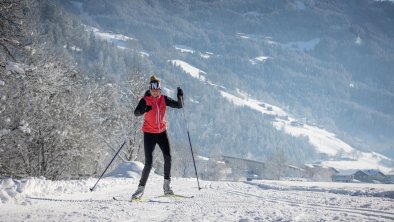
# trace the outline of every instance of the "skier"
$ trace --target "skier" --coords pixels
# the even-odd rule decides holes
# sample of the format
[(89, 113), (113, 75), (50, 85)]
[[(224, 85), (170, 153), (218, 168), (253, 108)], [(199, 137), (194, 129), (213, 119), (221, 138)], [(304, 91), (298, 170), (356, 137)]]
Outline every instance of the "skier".
[(148, 177), (152, 167), (153, 157), (152, 155), (156, 145), (158, 144), (163, 154), (164, 160), (164, 182), (163, 187), (165, 195), (175, 195), (170, 186), (171, 178), (170, 179), (171, 164), (171, 157), (169, 140), (167, 133), (165, 115), (167, 105), (173, 108), (182, 108), (182, 102), (181, 98), (183, 94), (182, 88), (178, 87), (177, 92), (177, 101), (174, 100), (166, 96), (161, 94), (161, 87), (160, 80), (154, 75), (150, 77), (149, 90), (147, 90), (144, 97), (139, 102), (134, 112), (135, 117), (145, 114), (144, 122), (142, 128), (144, 136), (144, 143), (145, 163), (137, 190), (135, 192), (132, 196), (132, 199), (137, 199), (142, 197)]

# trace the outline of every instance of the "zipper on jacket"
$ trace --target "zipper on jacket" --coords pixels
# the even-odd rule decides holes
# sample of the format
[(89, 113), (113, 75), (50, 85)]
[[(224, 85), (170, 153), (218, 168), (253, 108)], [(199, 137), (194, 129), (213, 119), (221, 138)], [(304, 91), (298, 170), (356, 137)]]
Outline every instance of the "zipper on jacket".
[(158, 131), (159, 129), (158, 134), (160, 131), (160, 109), (158, 104), (158, 100), (156, 100), (157, 112), (156, 118), (158, 126)]

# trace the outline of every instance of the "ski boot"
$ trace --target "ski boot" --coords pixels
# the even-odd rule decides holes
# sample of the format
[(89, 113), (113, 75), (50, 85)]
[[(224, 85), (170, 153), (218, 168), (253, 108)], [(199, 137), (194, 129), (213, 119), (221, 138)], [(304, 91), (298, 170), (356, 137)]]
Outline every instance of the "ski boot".
[(174, 193), (170, 186), (170, 181), (171, 183), (170, 179), (164, 179), (163, 189), (164, 191), (164, 195), (174, 195)]
[(142, 199), (141, 198), (144, 193), (145, 186), (143, 186), (139, 185), (137, 189), (133, 195), (132, 196), (132, 200), (138, 199)]

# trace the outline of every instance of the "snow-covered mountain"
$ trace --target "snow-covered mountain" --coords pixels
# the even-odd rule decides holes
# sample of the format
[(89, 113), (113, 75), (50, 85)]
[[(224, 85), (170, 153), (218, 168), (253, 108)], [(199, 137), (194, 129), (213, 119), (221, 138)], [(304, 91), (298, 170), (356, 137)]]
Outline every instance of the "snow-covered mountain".
[[(176, 88), (176, 81), (186, 81), (175, 74), (171, 67), (178, 66), (189, 71), (196, 78), (210, 85), (227, 88), (207, 93), (219, 93), (222, 97), (232, 101), (246, 97), (237, 93), (237, 88), (252, 95), (263, 95), (251, 97), (257, 105), (240, 101), (243, 105), (268, 115), (278, 115), (274, 120), (274, 127), (292, 136), (306, 135), (318, 152), (324, 154), (350, 160), (363, 156), (357, 150), (369, 153), (377, 152), (391, 157), (393, 140), (393, 96), (390, 73), (391, 65), (386, 61), (390, 61), (393, 55), (392, 40), (393, 33), (387, 28), (392, 20), (392, 2), (370, 1), (366, 0), (358, 3), (350, 2), (321, 2), (299, 1), (268, 2), (252, 1), (247, 2), (195, 1), (183, 4), (179, 2), (171, 3), (165, 1), (153, 3), (142, 1), (131, 4), (112, 4), (108, 1), (103, 1), (102, 5), (89, 4), (85, 1), (70, 1), (80, 16), (107, 31), (94, 32), (99, 38), (105, 33), (111, 32), (133, 37), (131, 49), (144, 55), (150, 55), (149, 61), (153, 72), (160, 73)], [(225, 143), (212, 139), (198, 144), (205, 152), (209, 149), (205, 143), (225, 149), (235, 143)], [(272, 104), (280, 104), (287, 111), (281, 114), (264, 109), (259, 103), (275, 108)], [(278, 146), (270, 140), (270, 145), (263, 142), (248, 142), (246, 146), (273, 147)], [(194, 117), (196, 122), (208, 121), (206, 113)], [(257, 124), (260, 115), (251, 116)], [(118, 47), (125, 48), (116, 41), (110, 40)], [(202, 135), (202, 129), (198, 129), (197, 134)], [(391, 162), (383, 157), (381, 162)], [(353, 21), (351, 27), (346, 21)], [(231, 127), (241, 124), (237, 121)], [(186, 86), (193, 90), (188, 82)], [(209, 118), (218, 118), (212, 114)], [(240, 154), (234, 154), (245, 156), (247, 152)], [(303, 147), (306, 153), (309, 148)], [(65, 3), (68, 8), (73, 8)]]
[[(184, 61), (178, 60), (171, 60), (172, 64), (183, 70), (185, 74), (188, 74), (199, 81), (215, 87), (219, 91), (221, 95), (235, 105), (243, 107), (248, 107), (270, 117), (274, 126), (279, 130), (283, 131), (295, 137), (306, 136), (308, 140), (315, 148), (318, 153), (328, 155), (329, 160), (320, 161), (323, 166), (333, 167), (339, 170), (375, 169), (378, 169), (385, 173), (394, 173), (394, 167), (389, 165), (394, 161), (385, 156), (375, 152), (365, 152), (359, 151), (340, 139), (333, 133), (313, 123), (308, 123), (301, 119), (296, 118), (279, 107), (257, 99), (253, 98), (246, 93), (238, 89), (232, 89), (220, 87), (216, 84), (211, 82), (207, 77), (209, 74)], [(236, 92), (236, 94), (229, 93)]]
[[(306, 117), (297, 117), (280, 107), (259, 99), (255, 98), (242, 90), (228, 85), (225, 87), (219, 83), (214, 82), (209, 78), (210, 74), (181, 59), (170, 59), (166, 62), (176, 67), (196, 80), (213, 88), (224, 98), (236, 106), (247, 107), (260, 113), (270, 120), (272, 124), (278, 131), (282, 131), (294, 137), (307, 137), (309, 142), (315, 149), (317, 153), (321, 154), (326, 158), (314, 161), (326, 166), (333, 167), (339, 170), (374, 169), (378, 169), (385, 173), (394, 173), (393, 160), (386, 156), (373, 151), (361, 151), (339, 138), (336, 134), (313, 122), (308, 121)], [(274, 41), (272, 37), (237, 32), (234, 37), (244, 41), (257, 41), (262, 38), (266, 44), (279, 46), (285, 50), (292, 50), (301, 52), (314, 50), (320, 43), (322, 38), (315, 38), (305, 41), (292, 41), (285, 43)], [(130, 41), (138, 41), (145, 42), (120, 33), (106, 32), (94, 27), (84, 25), (86, 31), (91, 32), (100, 39), (110, 42), (120, 49), (125, 49), (134, 50)], [(190, 46), (178, 44), (171, 46), (176, 50), (187, 57), (196, 54), (204, 59), (209, 60), (218, 55), (211, 52), (200, 52)], [(265, 62), (276, 57), (267, 56), (261, 54), (249, 60), (252, 65)], [(299, 10), (305, 10), (307, 6), (301, 1), (297, 1), (294, 6)], [(83, 16), (93, 19), (91, 15), (89, 15), (82, 11), (81, 5), (74, 2), (73, 4), (77, 6)], [(145, 51), (136, 51), (142, 56), (149, 56), (149, 53)], [(362, 40), (359, 35), (356, 40), (358, 45)], [(354, 89), (354, 83), (350, 83), (350, 87)], [(167, 88), (167, 92), (173, 92), (173, 90)], [(191, 97), (189, 101), (196, 102)]]

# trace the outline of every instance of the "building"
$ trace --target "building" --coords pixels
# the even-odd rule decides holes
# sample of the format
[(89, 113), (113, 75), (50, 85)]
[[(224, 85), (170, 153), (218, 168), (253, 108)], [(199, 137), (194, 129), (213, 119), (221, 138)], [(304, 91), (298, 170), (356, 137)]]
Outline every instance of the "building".
[(342, 171), (337, 174), (333, 175), (332, 177), (332, 181), (335, 182), (344, 182), (348, 183), (353, 182), (359, 182), (354, 179), (354, 174), (358, 171), (354, 170)]
[(333, 181), (338, 182), (354, 182), (373, 183), (394, 183), (394, 176), (392, 175), (384, 175), (381, 171), (372, 169), (367, 169), (369, 170), (350, 170), (342, 172), (332, 177)]
[(265, 168), (265, 164), (263, 162), (252, 160), (234, 157), (228, 156), (222, 156), (222, 160), (226, 165), (227, 166), (231, 168), (231, 171), (229, 177), (232, 177), (236, 179), (243, 179), (245, 178), (249, 180), (250, 179), (262, 179), (263, 177), (263, 173)]
[(336, 175), (333, 175), (332, 177), (332, 181), (337, 182), (345, 182), (347, 183), (354, 182), (354, 175), (352, 174), (348, 175), (344, 174), (340, 174)]
[(381, 172), (378, 170), (374, 170), (371, 169), (367, 170), (358, 170), (354, 175), (355, 180), (357, 180), (361, 182), (383, 182), (385, 179), (385, 175)]

